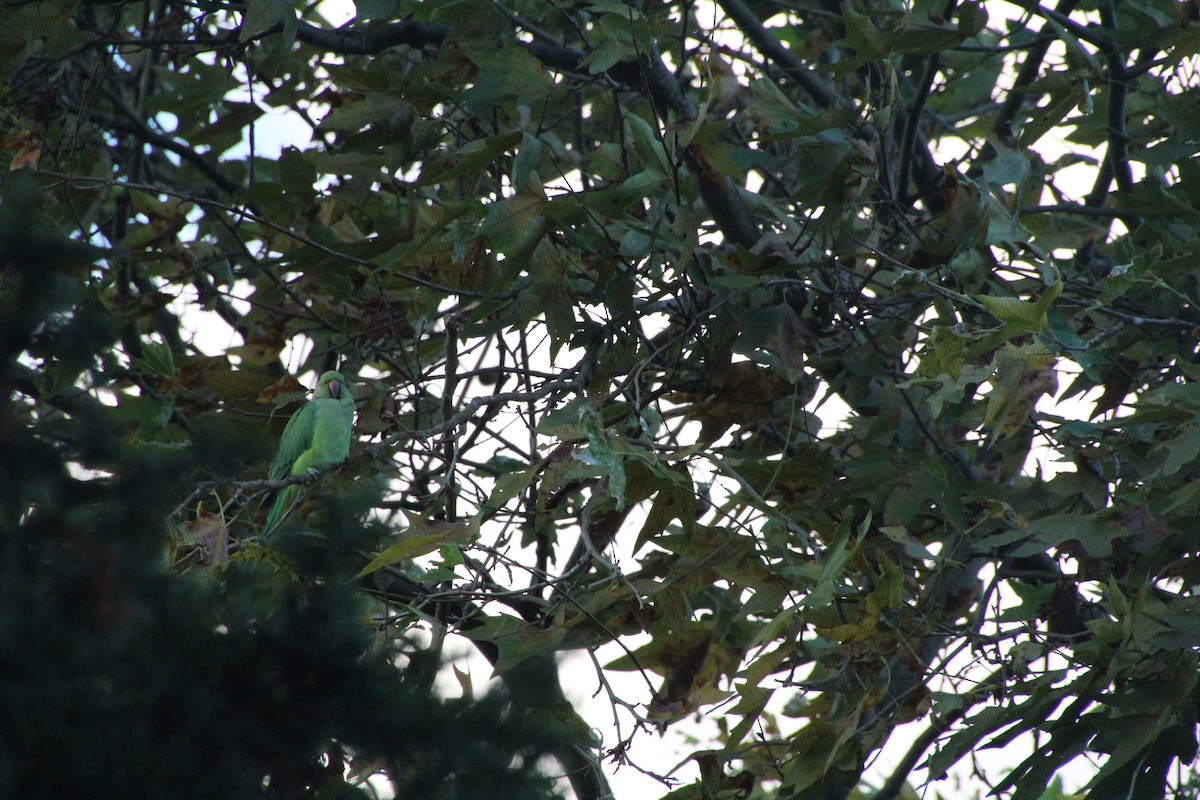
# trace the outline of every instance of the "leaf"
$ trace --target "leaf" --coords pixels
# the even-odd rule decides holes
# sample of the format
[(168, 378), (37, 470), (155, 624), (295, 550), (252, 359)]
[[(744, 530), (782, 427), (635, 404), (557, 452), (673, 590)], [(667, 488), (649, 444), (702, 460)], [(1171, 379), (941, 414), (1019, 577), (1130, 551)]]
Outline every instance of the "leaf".
[(411, 512), (405, 512), (409, 522), (409, 528), (399, 536), (400, 541), (387, 547), (359, 571), (358, 577), (368, 575), (384, 567), (429, 553), (451, 545), (464, 546), (476, 540), (479, 534), (479, 521), (473, 520), (453, 523), (428, 519)]
[(1060, 125), (1067, 116), (1087, 98), (1085, 84), (1071, 75), (1056, 73), (1049, 76), (1048, 81), (1054, 82), (1055, 86), (1045, 86), (1050, 101), (1044, 106), (1038, 109), (1038, 113), (1032, 116), (1020, 134), (1020, 144), (1025, 147), (1031, 147), (1045, 135)]
[[(763, 143), (786, 140), (801, 139), (828, 131), (837, 130), (854, 118), (853, 112), (845, 108), (835, 107), (815, 114), (809, 113), (796, 113), (786, 117), (787, 127), (759, 134), (758, 140)], [(837, 164), (840, 159), (827, 159), (822, 163), (814, 164), (813, 168), (819, 169)], [(829, 142), (825, 145), (833, 151), (841, 150), (842, 142)], [(755, 90), (757, 83), (751, 85), (751, 91)]]
[(567, 628), (559, 626), (544, 627), (528, 623), (517, 617), (505, 615), (485, 617), (483, 624), (478, 627), (463, 630), (462, 634), (471, 639), (492, 643), (500, 650), (494, 667), (494, 675), (505, 675), (530, 658), (554, 653), (567, 635)]
[(599, 417), (591, 408), (587, 407), (581, 415), (581, 427), (588, 440), (587, 449), (574, 451), (573, 457), (582, 463), (599, 467), (608, 478), (608, 491), (616, 503), (616, 510), (621, 511), (625, 505), (625, 496), (626, 478), (623, 459), (613, 448), (613, 442)]
[(1197, 458), (1200, 454), (1200, 426), (1193, 422), (1185, 425), (1181, 434), (1159, 445), (1159, 449), (1165, 450), (1167, 455), (1159, 471), (1159, 475), (1166, 476), (1173, 475), (1183, 468), (1196, 462)]
[(1100, 376), (1104, 390), (1097, 400), (1088, 420), (1099, 418), (1108, 412), (1119, 408), (1134, 386), (1138, 364), (1135, 360), (1119, 356), (1105, 367)]
[(456, 151), (445, 153), (443, 159), (426, 161), (417, 180), (417, 184), (422, 186), (437, 183), (446, 183), (464, 175), (482, 172), (502, 154), (516, 145), (522, 140), (523, 134), (519, 131), (512, 131), (472, 141)]
[(10, 171), (14, 171), (19, 170), (25, 167), (37, 168), (42, 151), (41, 145), (31, 137), (29, 141), (23, 144), (19, 150), (12, 157), (9, 167)]
[(556, 409), (552, 410), (541, 418), (537, 426), (536, 431), (539, 435), (553, 437), (563, 441), (584, 438), (585, 434), (582, 425), (583, 416), (590, 411), (590, 405), (586, 398), (578, 398)]
[(615, 65), (623, 61), (630, 61), (636, 59), (637, 51), (627, 43), (613, 39), (604, 39), (595, 47), (580, 61), (580, 65), (588, 68), (589, 74), (596, 75), (606, 72)]
[[(604, 13), (599, 16), (599, 28), (611, 41), (617, 41), (630, 46), (636, 52), (647, 52), (650, 48), (652, 41), (645, 17), (631, 6), (616, 7), (611, 13)], [(597, 4), (593, 4), (591, 8), (596, 9)]]
[(821, 557), (820, 570), (816, 584), (803, 600), (804, 606), (811, 610), (820, 609), (832, 602), (836, 583), (841, 576), (843, 568), (853, 553), (857, 552), (859, 543), (869, 526), (872, 515), (868, 512), (859, 531), (859, 540), (851, 544), (851, 520), (845, 517), (840, 524), (832, 540)]
[(1079, 541), (1088, 555), (1096, 559), (1112, 558), (1114, 541), (1131, 535), (1128, 530), (1109, 517), (1096, 515), (1083, 515), (1076, 513), (1058, 513), (1028, 522), (1028, 533), (1031, 543), (1017, 548), (1012, 553), (1017, 556), (1034, 554), (1052, 547), (1058, 547), (1073, 540)]
[(1012, 436), (1025, 425), (1037, 401), (1045, 394), (1053, 394), (1057, 388), (1057, 379), (1053, 368), (1057, 360), (1056, 356), (1040, 344), (1025, 345), (1019, 348), (1007, 343), (996, 355), (993, 361), (992, 389), (989, 393), (984, 425), (995, 429), (1006, 436)]
[(383, 20), (392, 19), (397, 16), (398, 0), (353, 0), (359, 20)]
[(901, 545), (908, 556), (915, 559), (937, 563), (940, 559), (904, 528), (899, 526), (882, 526), (878, 529), (889, 539)]
[(942, 182), (940, 190), (944, 212), (928, 220), (919, 230), (921, 248), (939, 260), (948, 260), (958, 252), (978, 245), (986, 232), (985, 224), (990, 203), (989, 198), (976, 183), (960, 173), (953, 167), (947, 166), (942, 169)]
[(982, 295), (977, 297), (978, 301), (987, 308), (990, 313), (1002, 322), (1024, 331), (1035, 330), (1039, 327), (1042, 313), (1036, 303), (1032, 303), (1013, 297), (995, 297)]
[(805, 791), (826, 783), (842, 786), (848, 779), (853, 780), (854, 766), (858, 760), (859, 746), (855, 732), (857, 719), (855, 714), (835, 724), (824, 719), (813, 719), (791, 738), (790, 750), (795, 756), (786, 765), (780, 789), (781, 797), (827, 797), (833, 794), (822, 791)]
[(1141, 252), (1128, 263), (1115, 265), (1105, 278), (1098, 302), (1103, 305), (1109, 305), (1137, 286), (1155, 282), (1153, 269), (1162, 256), (1161, 244), (1155, 243), (1148, 252)]
[(1053, 16), (1047, 15), (1046, 21), (1054, 30), (1057, 37), (1066, 43), (1069, 52), (1086, 65), (1089, 72), (1097, 79), (1104, 79), (1105, 72), (1090, 51), (1080, 43), (1074, 35)]
[(970, 38), (976, 36), (985, 29), (988, 19), (988, 13), (984, 3), (977, 0), (970, 0), (959, 4), (956, 13), (958, 20), (958, 32), (965, 38)]
[(846, 32), (844, 43), (855, 52), (853, 56), (838, 65), (840, 72), (855, 69), (867, 62), (882, 59), (890, 54), (900, 38), (902, 31), (886, 31), (879, 29), (871, 17), (854, 10), (849, 4), (843, 4), (840, 8)]
[(1022, 151), (1018, 143), (1010, 135), (1004, 136), (994, 133), (988, 136), (988, 141), (992, 148), (994, 156), (983, 163), (984, 178), (987, 183), (999, 186), (1021, 183), (1030, 172), (1029, 156)]
[(546, 231), (545, 219), (542, 213), (547, 203), (545, 196), (540, 193), (540, 186), (533, 190), (527, 185), (525, 192), (490, 204), (485, 218), (479, 228), (480, 235), (486, 238), (494, 248), (510, 256), (522, 252), (529, 251), (540, 242)]
[(641, 159), (646, 168), (653, 170), (660, 176), (665, 176), (673, 174), (669, 157), (662, 143), (649, 122), (636, 114), (629, 114), (625, 116), (628, 132)]
[(549, 75), (540, 62), (524, 48), (508, 37), (503, 37), (498, 41), (489, 33), (485, 40), (463, 40), (462, 51), (478, 69), (474, 82), (462, 95), (464, 101), (485, 113), (490, 113), (495, 105), (505, 100), (515, 98), (527, 103), (540, 99), (553, 85)]
[(954, 328), (942, 325), (934, 327), (931, 335), (922, 349), (920, 361), (916, 370), (917, 374), (926, 377), (935, 377), (944, 375), (957, 379), (961, 373), (968, 351), (968, 340), (956, 332)]
[(180, 526), (180, 532), (186, 540), (197, 545), (200, 552), (200, 563), (207, 568), (217, 568), (225, 566), (229, 560), (228, 544), (229, 536), (228, 526), (224, 518), (218, 515), (210, 515), (199, 510), (195, 519)]
[(1004, 328), (997, 335), (983, 339), (977, 346), (972, 348), (972, 352), (986, 352), (1002, 342), (1026, 333), (1041, 333), (1047, 326), (1047, 312), (1063, 290), (1064, 285), (1060, 275), (1043, 290), (1037, 300), (1029, 302), (1013, 297), (996, 297), (981, 295), (976, 298), (989, 312), (1004, 324)]
[(499, 510), (528, 487), (536, 473), (536, 465), (531, 465), (522, 471), (512, 471), (500, 475), (486, 501), (481, 507), (475, 519), (477, 525), (481, 523), (485, 514)]
[(778, 372), (749, 361), (740, 361), (730, 365), (715, 376), (710, 392), (700, 397), (679, 394), (670, 399), (681, 403), (694, 400), (688, 411), (688, 417), (702, 423), (702, 438), (712, 442), (733, 426), (751, 429), (778, 421), (786, 428), (794, 426), (802, 428), (807, 418), (802, 416), (803, 408), (811, 398), (816, 387), (807, 381), (800, 384), (793, 383)]
[(154, 439), (164, 430), (172, 414), (172, 404), (165, 400), (157, 399), (148, 395), (140, 395), (121, 394), (116, 407), (112, 412), (114, 419), (137, 426), (137, 436), (141, 438)]
[(664, 532), (672, 519), (679, 519), (686, 534), (695, 526), (698, 503), (691, 479), (685, 467), (681, 466), (668, 468), (677, 478), (673, 480), (654, 477), (652, 486), (655, 490), (655, 499), (635, 542), (633, 551), (634, 555), (648, 542)]
[(666, 176), (656, 169), (646, 169), (628, 178), (617, 187), (614, 193), (623, 204), (631, 204), (642, 200), (651, 195), (661, 187), (667, 184), (668, 180)]
[(248, 0), (239, 35), (239, 42), (244, 43), (259, 36), (274, 26), (284, 21), (285, 16), (293, 13), (286, 0)]
[(164, 343), (150, 342), (144, 347), (142, 362), (152, 371), (160, 376), (170, 379), (175, 378), (175, 367), (173, 354), (169, 346)]
[(523, 133), (520, 149), (514, 161), (511, 175), (514, 187), (519, 193), (532, 172), (536, 169), (541, 159), (542, 151), (542, 143), (538, 138), (527, 133)]
[(17, 19), (15, 15), (10, 15), (6, 26), (0, 32), (0, 83), (8, 84), (24, 63), (29, 54), (32, 38), (31, 31), (28, 27), (17, 23), (25, 21)]

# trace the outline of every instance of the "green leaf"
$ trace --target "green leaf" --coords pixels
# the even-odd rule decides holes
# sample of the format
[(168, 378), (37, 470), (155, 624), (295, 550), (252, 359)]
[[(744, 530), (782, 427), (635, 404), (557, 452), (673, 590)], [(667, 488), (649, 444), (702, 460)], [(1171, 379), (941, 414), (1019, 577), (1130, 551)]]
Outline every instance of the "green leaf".
[(152, 439), (162, 433), (170, 419), (173, 407), (170, 402), (145, 395), (138, 396), (126, 394), (122, 394), (113, 413), (115, 419), (137, 425), (137, 435), (141, 438)]
[(1155, 282), (1153, 267), (1159, 260), (1163, 251), (1160, 244), (1154, 244), (1149, 252), (1137, 254), (1128, 264), (1119, 264), (1113, 267), (1105, 278), (1098, 302), (1104, 305), (1108, 305), (1140, 284), (1144, 285)]
[(667, 468), (675, 476), (675, 480), (658, 477), (653, 478), (652, 487), (656, 494), (655, 499), (635, 542), (633, 551), (635, 555), (645, 544), (666, 531), (667, 527), (671, 520), (678, 519), (682, 525), (685, 533), (689, 532), (695, 525), (698, 502), (690, 477), (683, 466)]
[(482, 626), (467, 629), (462, 632), (468, 638), (494, 644), (498, 647), (499, 654), (494, 666), (494, 674), (505, 675), (530, 658), (549, 655), (555, 652), (566, 636), (567, 628), (559, 626), (544, 627), (527, 623), (518, 617), (503, 615), (485, 617)]
[(959, 377), (968, 352), (968, 340), (949, 326), (935, 326), (923, 349), (917, 369), (917, 374), (926, 377), (934, 377), (945, 375), (955, 379)]
[(418, 185), (428, 185), (436, 183), (445, 183), (464, 175), (482, 172), (495, 160), (522, 140), (523, 135), (519, 130), (505, 133), (470, 142), (458, 150), (448, 154), (447, 160), (426, 162), (417, 181)]
[(1169, 476), (1175, 474), (1181, 469), (1195, 462), (1200, 454), (1200, 426), (1195, 423), (1191, 423), (1184, 426), (1181, 434), (1163, 443), (1159, 447), (1168, 453), (1159, 472), (1163, 476)]
[(538, 138), (527, 133), (523, 133), (521, 147), (513, 164), (512, 175), (512, 180), (515, 189), (520, 192), (530, 175), (537, 167), (541, 159), (542, 151), (542, 144)]
[(408, 513), (409, 527), (407, 531), (400, 535), (400, 541), (387, 547), (359, 571), (359, 577), (368, 575), (384, 567), (441, 549), (450, 545), (466, 546), (476, 540), (479, 534), (479, 522), (474, 520), (455, 523), (425, 519), (414, 514)]
[(670, 159), (663, 143), (650, 123), (637, 114), (627, 114), (625, 118), (627, 132), (646, 169), (657, 170), (657, 174), (664, 177), (673, 174)]
[(648, 52), (653, 42), (644, 17), (639, 13), (634, 13), (633, 6), (626, 6), (612, 13), (604, 13), (599, 18), (599, 26), (601, 31), (609, 37), (609, 41), (617, 41), (630, 47), (633, 52)]
[(393, 19), (398, 16), (398, 0), (354, 0), (357, 16), (364, 20), (378, 20)]
[(994, 297), (983, 295), (977, 297), (978, 301), (987, 308), (990, 313), (1002, 322), (1020, 329), (1024, 332), (1038, 329), (1042, 319), (1042, 310), (1037, 303), (1032, 303), (1013, 297)]
[(175, 376), (175, 366), (173, 354), (170, 347), (164, 343), (156, 342), (150, 342), (145, 345), (142, 360), (149, 369), (160, 376), (173, 380)]
[(1037, 300), (1030, 302), (1013, 297), (997, 297), (981, 295), (976, 298), (989, 312), (1004, 324), (1003, 329), (992, 336), (986, 337), (971, 350), (975, 354), (989, 351), (1001, 343), (1017, 336), (1029, 333), (1039, 333), (1045, 330), (1048, 324), (1047, 313), (1064, 288), (1062, 278), (1057, 275), (1055, 280), (1044, 288)]
[(938, 563), (940, 559), (904, 528), (899, 526), (881, 526), (878, 530), (891, 540), (901, 545), (907, 556), (920, 560)]
[(6, 30), (0, 30), (0, 82), (8, 83), (21, 67), (28, 56), (32, 40), (31, 31), (27, 28), (13, 24), (16, 20), (10, 17), (10, 26), (6, 26)]
[(582, 421), (585, 415), (590, 412), (594, 414), (587, 400), (583, 398), (578, 398), (550, 412), (542, 417), (537, 426), (536, 431), (539, 435), (552, 437), (562, 440), (582, 439), (585, 435), (582, 425)]
[(970, 0), (958, 4), (956, 14), (958, 21), (958, 33), (965, 38), (974, 37), (984, 30), (988, 21), (988, 13), (984, 3), (977, 0)]
[(1077, 539), (1083, 546), (1089, 556), (1098, 559), (1106, 559), (1112, 557), (1114, 540), (1130, 536), (1130, 532), (1114, 520), (1106, 516), (1060, 513), (1029, 521), (1027, 531), (1032, 543), (1013, 550), (1015, 555), (1032, 555)]
[(879, 28), (871, 17), (854, 10), (849, 3), (839, 6), (846, 32), (845, 44), (855, 52), (845, 63), (839, 64), (839, 70), (846, 71), (858, 67), (870, 61), (883, 59), (890, 54), (901, 36), (901, 31), (895, 30), (886, 31)]
[(295, 14), (286, 0), (248, 0), (239, 34), (239, 42), (245, 43), (284, 21), (285, 16)]
[[(820, 609), (832, 602), (836, 585), (840, 578), (845, 564), (858, 548), (858, 543), (851, 540), (851, 521), (845, 517), (838, 527), (831, 542), (823, 554), (816, 584), (802, 602), (806, 608), (812, 610)], [(870, 523), (871, 516), (869, 512), (860, 527), (859, 542)]]
[(525, 192), (490, 204), (485, 217), (479, 228), (479, 234), (487, 239), (495, 249), (510, 256), (522, 253), (536, 247), (546, 232), (546, 222), (543, 212), (547, 202), (544, 195)]
[(608, 478), (608, 491), (615, 501), (617, 511), (623, 510), (625, 503), (626, 476), (623, 457), (613, 449), (613, 441), (599, 417), (590, 407), (586, 407), (580, 417), (581, 427), (588, 440), (588, 448), (573, 452), (573, 458), (587, 465), (599, 467)]
[(527, 103), (542, 98), (552, 85), (548, 74), (537, 59), (524, 48), (507, 38), (500, 39), (500, 46), (490, 35), (485, 41), (471, 40), (462, 42), (462, 51), (478, 69), (473, 85), (463, 93), (463, 99), (473, 107), (486, 111), (492, 111), (491, 106), (506, 100), (517, 99)]

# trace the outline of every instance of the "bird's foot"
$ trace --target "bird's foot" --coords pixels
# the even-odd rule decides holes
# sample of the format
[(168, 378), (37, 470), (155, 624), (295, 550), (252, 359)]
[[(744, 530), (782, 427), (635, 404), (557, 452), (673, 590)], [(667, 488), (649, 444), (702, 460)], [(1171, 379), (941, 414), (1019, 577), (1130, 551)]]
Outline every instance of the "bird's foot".
[(303, 473), (304, 479), (304, 483), (307, 485), (311, 485), (316, 481), (320, 474), (320, 470), (314, 467), (310, 467)]

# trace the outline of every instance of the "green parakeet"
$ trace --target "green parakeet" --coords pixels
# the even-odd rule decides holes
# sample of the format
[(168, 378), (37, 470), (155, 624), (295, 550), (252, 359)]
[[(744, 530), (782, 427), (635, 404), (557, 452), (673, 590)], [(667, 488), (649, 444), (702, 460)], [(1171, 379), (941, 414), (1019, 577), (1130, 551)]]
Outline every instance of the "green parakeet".
[[(269, 476), (272, 481), (319, 470), (342, 462), (349, 454), (355, 408), (353, 399), (342, 374), (335, 371), (327, 371), (321, 376), (310, 400), (290, 418), (284, 430), (279, 449), (270, 466)], [(278, 493), (262, 529), (263, 536), (273, 531), (291, 509), (299, 494), (300, 486), (294, 484), (284, 488)]]

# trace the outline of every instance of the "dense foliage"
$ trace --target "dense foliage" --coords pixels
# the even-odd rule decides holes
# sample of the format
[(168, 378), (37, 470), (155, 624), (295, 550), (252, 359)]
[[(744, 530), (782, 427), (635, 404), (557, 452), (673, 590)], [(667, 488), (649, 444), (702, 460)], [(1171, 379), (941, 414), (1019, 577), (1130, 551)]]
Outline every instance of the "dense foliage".
[[(333, 797), (391, 783), (403, 797), (539, 795), (556, 772), (579, 798), (606, 797), (613, 763), (665, 773), (638, 755), (651, 733), (697, 714), (718, 723), (674, 797), (849, 797), (873, 755), (907, 722), (922, 728), (874, 797), (898, 797), (918, 765), (934, 780), (981, 748), (1028, 747), (996, 793), (1036, 799), (1069, 761), (1090, 758), (1089, 798), (1197, 796), (1178, 769), (1196, 754), (1200, 585), (1200, 312), (1200, 114), (1196, 114), (1200, 12), (1194, 2), (1107, 0), (1014, 6), (997, 2), (703, 3), (359, 0), (336, 27), (337, 6), (272, 0), (32, 0), (6, 4), (0, 39), (0, 145), (6, 165), (0, 223), (0, 587), (1, 719), (0, 794), (61, 796), (108, 784), (116, 795)], [(262, 479), (284, 422), (316, 374), (339, 367), (361, 401), (350, 460), (303, 484), (307, 499), (276, 532), (262, 535), (263, 500), (289, 482)], [(485, 697), (439, 701), (431, 686), (444, 642), (467, 640), (493, 663), (502, 686)], [(618, 725), (603, 742), (564, 697), (557, 657), (568, 650), (600, 652), (589, 683), (608, 693)], [(635, 693), (608, 680), (619, 669), (646, 676)]]

